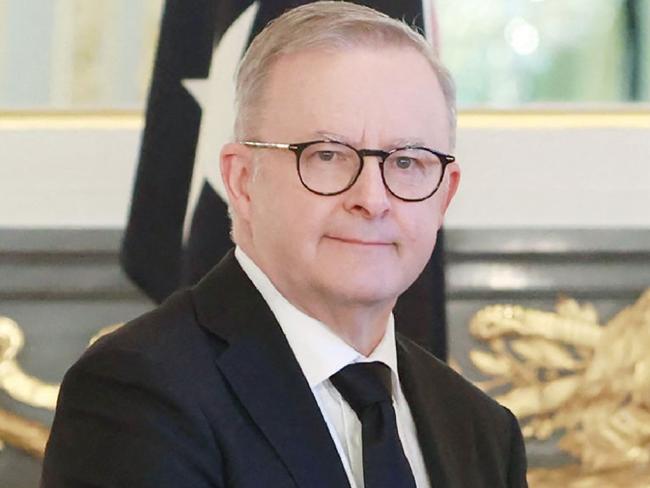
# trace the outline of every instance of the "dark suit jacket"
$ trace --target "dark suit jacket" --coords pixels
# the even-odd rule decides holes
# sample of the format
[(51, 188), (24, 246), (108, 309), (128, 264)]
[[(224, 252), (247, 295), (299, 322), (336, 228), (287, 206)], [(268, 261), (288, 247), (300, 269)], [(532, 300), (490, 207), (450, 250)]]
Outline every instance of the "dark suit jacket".
[[(236, 262), (232, 252), (195, 287), (172, 295), (164, 304), (95, 343), (65, 375), (43, 464), (42, 488), (119, 487), (131, 488), (226, 487), (249, 488), (343, 488), (349, 485), (333, 441), (310, 388), (272, 312)], [(412, 410), (425, 462), (434, 488), (525, 487), (526, 458), (519, 428), (513, 415), (414, 343), (397, 334), (398, 366), (404, 392)]]

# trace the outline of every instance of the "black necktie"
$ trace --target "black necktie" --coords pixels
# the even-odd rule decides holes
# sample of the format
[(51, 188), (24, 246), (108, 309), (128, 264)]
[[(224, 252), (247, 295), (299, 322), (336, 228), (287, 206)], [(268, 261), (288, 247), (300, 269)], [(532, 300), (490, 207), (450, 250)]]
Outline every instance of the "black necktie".
[(334, 385), (358, 416), (362, 426), (363, 472), (365, 488), (416, 488), (415, 481), (408, 461), (404, 453), (397, 429), (396, 418), (391, 399), (391, 375), (389, 367), (379, 361), (369, 363), (357, 363), (346, 366), (330, 378)]

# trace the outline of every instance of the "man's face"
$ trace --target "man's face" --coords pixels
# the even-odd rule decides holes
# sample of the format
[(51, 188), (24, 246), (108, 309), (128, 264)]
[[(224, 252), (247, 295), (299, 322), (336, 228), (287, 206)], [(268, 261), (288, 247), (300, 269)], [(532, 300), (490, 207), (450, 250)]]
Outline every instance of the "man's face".
[[(301, 184), (296, 170), (295, 155), (289, 151), (273, 149), (254, 149), (258, 165), (256, 177), (249, 184), (250, 202), (244, 218), (250, 231), (250, 249), (246, 249), (286, 298), (309, 313), (316, 302), (330, 306), (389, 306), (418, 276), (430, 257), (444, 213), (457, 185), (458, 171), (456, 163), (447, 167), (445, 179), (434, 196), (422, 202), (404, 202), (391, 195), (384, 186), (377, 157), (367, 157), (361, 175), (352, 188), (336, 196), (321, 196), (310, 192)], [(390, 150), (414, 142), (442, 152), (449, 152), (448, 110), (434, 72), (423, 56), (410, 48), (355, 48), (338, 52), (310, 51), (282, 57), (273, 67), (265, 93), (262, 118), (254, 135), (258, 141), (292, 143), (331, 138), (362, 148)]]

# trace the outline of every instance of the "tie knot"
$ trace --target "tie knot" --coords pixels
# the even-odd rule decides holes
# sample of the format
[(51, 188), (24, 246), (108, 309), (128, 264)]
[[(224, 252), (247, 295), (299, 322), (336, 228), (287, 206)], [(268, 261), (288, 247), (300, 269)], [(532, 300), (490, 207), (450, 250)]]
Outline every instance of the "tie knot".
[(351, 364), (343, 368), (330, 378), (334, 385), (358, 416), (367, 406), (385, 401), (390, 401), (391, 397), (391, 379), (390, 368), (381, 362), (372, 362), (368, 363), (357, 363)]

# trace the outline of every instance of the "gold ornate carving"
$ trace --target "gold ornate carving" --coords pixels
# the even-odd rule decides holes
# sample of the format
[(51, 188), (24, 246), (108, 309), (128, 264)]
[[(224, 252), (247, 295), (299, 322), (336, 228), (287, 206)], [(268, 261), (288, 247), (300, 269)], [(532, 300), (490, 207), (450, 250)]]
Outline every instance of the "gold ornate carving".
[(49, 436), (49, 429), (38, 422), (29, 420), (7, 411), (0, 409), (0, 443), (5, 442), (10, 445), (26, 452), (37, 458), (43, 458), (46, 443)]
[(16, 361), (16, 357), (23, 347), (24, 343), (24, 334), (16, 322), (6, 317), (0, 317), (0, 388), (4, 389), (11, 397), (20, 402), (32, 406), (54, 410), (59, 390), (59, 384), (49, 384), (25, 373)]
[[(51, 410), (55, 408), (59, 389), (59, 385), (49, 384), (25, 373), (16, 361), (16, 357), (23, 347), (24, 343), (24, 335), (16, 322), (6, 317), (0, 317), (0, 388), (4, 389), (11, 397), (22, 403)], [(49, 429), (40, 423), (26, 419), (10, 412), (0, 409), (0, 448), (4, 442), (40, 458), (42, 457), (47, 439), (49, 435)]]
[(554, 313), (510, 305), (489, 306), (479, 311), (470, 321), (470, 333), (477, 339), (486, 343), (489, 350), (471, 350), (470, 359), (479, 370), (491, 379), (478, 384), (512, 410), (521, 422), (524, 436), (546, 441), (555, 431), (563, 433), (558, 446), (579, 461), (579, 464), (552, 470), (532, 469), (529, 478), (532, 487), (579, 487), (583, 488), (611, 486), (650, 487), (650, 289), (633, 305), (622, 310), (605, 325), (600, 325), (596, 311), (592, 305), (580, 305), (575, 300), (564, 299), (559, 302)]

